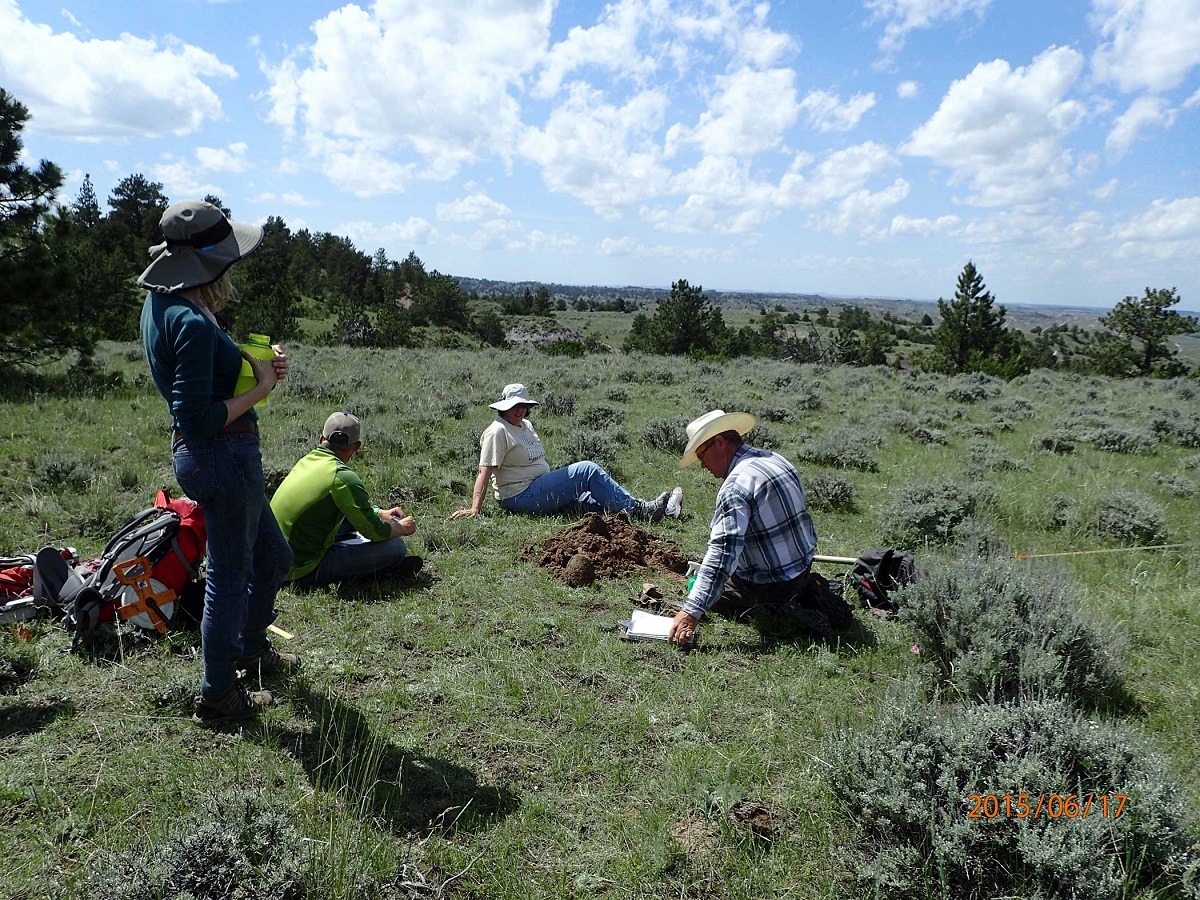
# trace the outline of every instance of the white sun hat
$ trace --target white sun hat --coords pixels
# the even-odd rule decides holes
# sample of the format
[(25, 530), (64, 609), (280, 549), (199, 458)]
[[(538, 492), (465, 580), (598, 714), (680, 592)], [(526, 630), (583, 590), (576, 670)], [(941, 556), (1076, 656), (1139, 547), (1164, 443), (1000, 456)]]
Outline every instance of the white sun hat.
[(688, 441), (678, 467), (684, 468), (697, 461), (696, 449), (710, 438), (727, 431), (733, 430), (744, 436), (756, 425), (756, 418), (748, 413), (727, 413), (718, 408), (690, 422), (686, 429)]
[(500, 411), (506, 411), (519, 404), (523, 404), (533, 406), (538, 405), (537, 401), (530, 399), (526, 386), (519, 383), (505, 385), (500, 400), (488, 405), (493, 409)]

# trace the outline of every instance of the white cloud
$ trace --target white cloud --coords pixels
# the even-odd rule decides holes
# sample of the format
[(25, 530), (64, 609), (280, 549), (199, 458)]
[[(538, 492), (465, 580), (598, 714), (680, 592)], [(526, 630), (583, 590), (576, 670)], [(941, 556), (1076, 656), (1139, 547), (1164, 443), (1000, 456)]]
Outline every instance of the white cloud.
[(287, 191), (282, 193), (266, 192), (255, 195), (251, 199), (254, 203), (265, 204), (280, 204), (295, 207), (312, 207), (320, 205), (319, 201), (309, 199), (299, 192)]
[(884, 34), (879, 41), (880, 48), (888, 58), (903, 49), (908, 33), (914, 30), (931, 28), (943, 21), (958, 19), (973, 12), (980, 20), (992, 0), (866, 0), (865, 5), (873, 14), (872, 21), (886, 21)]
[(737, 157), (748, 157), (781, 146), (783, 133), (797, 121), (800, 108), (796, 102), (795, 73), (789, 69), (776, 69), (761, 71), (744, 68), (731, 74), (716, 78), (717, 92), (693, 129), (675, 127), (668, 136), (667, 153), (673, 155), (675, 144), (685, 142), (695, 143), (707, 155)]
[(1111, 159), (1116, 160), (1124, 156), (1144, 128), (1154, 126), (1166, 129), (1175, 124), (1176, 112), (1168, 106), (1160, 97), (1150, 96), (1143, 96), (1135, 99), (1126, 112), (1117, 119), (1106, 140), (1105, 146)]
[(236, 79), (236, 71), (210, 53), (167, 35), (161, 43), (124, 33), (116, 40), (83, 39), (70, 32), (54, 32), (50, 26), (34, 23), (22, 15), (15, 0), (0, 0), (0, 72), (4, 72), (4, 87), (30, 108), (29, 132), (73, 140), (140, 139), (193, 133), (207, 120), (222, 117), (221, 101), (204, 79)]
[(1189, 71), (1200, 63), (1200, 5), (1193, 0), (1092, 0), (1092, 20), (1105, 39), (1093, 56), (1092, 63), (1099, 79), (1115, 83), (1125, 93), (1138, 90), (1165, 91), (1180, 84)]
[(1113, 198), (1115, 195), (1120, 183), (1118, 178), (1112, 178), (1103, 185), (1091, 192), (1091, 196), (1096, 199), (1102, 201), (1107, 201)]
[(1190, 109), (1200, 105), (1200, 89), (1197, 89), (1191, 96), (1184, 101), (1183, 106), (1185, 108)]
[(550, 190), (574, 196), (604, 217), (611, 219), (619, 216), (621, 211), (661, 192), (669, 174), (662, 162), (662, 154), (654, 140), (654, 133), (661, 127), (666, 105), (666, 96), (656, 91), (641, 92), (620, 106), (606, 102), (601, 93), (576, 82), (570, 87), (566, 101), (551, 113), (544, 128), (528, 128), (520, 140), (520, 154), (542, 167), (543, 181)]
[(981, 205), (1036, 204), (1070, 184), (1070, 154), (1061, 148), (1066, 136), (1076, 129), (1084, 117), (1084, 105), (1065, 96), (1080, 74), (1083, 61), (1078, 51), (1054, 46), (1038, 56), (1029, 66), (1012, 69), (1004, 59), (980, 64), (964, 78), (953, 83), (933, 116), (916, 130), (900, 151), (908, 155), (926, 157), (950, 170), (950, 185), (969, 184), (973, 192), (968, 201)]
[(402, 258), (413, 245), (427, 244), (437, 236), (437, 231), (429, 222), (422, 218), (413, 216), (402, 222), (390, 222), (381, 225), (377, 223), (363, 220), (346, 222), (332, 229), (331, 233), (347, 235), (357, 248), (371, 248), (386, 247), (391, 258)]
[(550, 48), (533, 91), (534, 96), (551, 97), (559, 91), (564, 80), (575, 71), (588, 66), (602, 67), (612, 74), (630, 77), (644, 77), (653, 73), (658, 64), (654, 57), (641, 51), (637, 43), (644, 30), (656, 32), (666, 27), (668, 21), (645, 0), (621, 0), (606, 7), (596, 25), (586, 28), (576, 26), (571, 28), (566, 38)]
[(210, 173), (226, 173), (237, 174), (246, 171), (249, 166), (246, 160), (247, 144), (238, 141), (227, 148), (196, 147), (190, 158), (181, 158), (168, 154), (166, 162), (150, 166), (150, 173), (153, 179), (161, 182), (168, 197), (200, 197), (210, 193), (221, 197), (225, 189), (207, 179)]
[(807, 112), (809, 121), (818, 131), (847, 131), (855, 127), (863, 115), (876, 104), (875, 93), (858, 93), (843, 103), (838, 95), (823, 91), (811, 91), (801, 103), (800, 107)]
[(842, 199), (835, 212), (815, 216), (812, 223), (816, 227), (830, 232), (839, 237), (851, 232), (867, 235), (876, 232), (878, 221), (894, 206), (906, 198), (910, 190), (910, 183), (899, 177), (889, 187), (877, 192), (862, 189), (852, 192)]
[(237, 142), (224, 149), (219, 148), (199, 147), (195, 150), (195, 157), (201, 168), (207, 171), (214, 171), (236, 173), (244, 172), (249, 167), (246, 159), (247, 145), (243, 142)]
[(897, 95), (903, 99), (912, 99), (919, 95), (920, 87), (918, 82), (911, 80), (903, 80), (897, 86)]
[(459, 222), (479, 221), (488, 218), (497, 218), (507, 215), (511, 210), (505, 205), (493, 200), (481, 192), (478, 192), (450, 203), (437, 205), (437, 215), (440, 220)]
[[(422, 0), (377, 0), (368, 11), (349, 3), (313, 24), (314, 41), (275, 66), (261, 64), (269, 82), (270, 120), (301, 136), (308, 156), (334, 181), (364, 197), (402, 190), (413, 177), (447, 179), (464, 166), (488, 157), (511, 160), (520, 131), (520, 109), (512, 92), (537, 61), (547, 41), (553, 0), (525, 0), (500, 5), (489, 0), (459, 0), (452, 4), (431, 4)], [(370, 170), (382, 166), (382, 178), (371, 179)]]
[(897, 215), (892, 218), (888, 231), (891, 236), (911, 236), (926, 237), (938, 234), (951, 233), (958, 227), (960, 220), (958, 216), (952, 215), (941, 216), (935, 219), (925, 218), (915, 218), (904, 215)]
[(1155, 200), (1149, 209), (1113, 229), (1116, 239), (1126, 242), (1149, 243), (1200, 239), (1200, 197), (1187, 197), (1171, 201)]
[(693, 247), (663, 244), (648, 245), (634, 238), (626, 236), (619, 238), (604, 238), (596, 248), (600, 256), (627, 257), (639, 259), (658, 258), (698, 262), (705, 261), (731, 262), (735, 257), (734, 251), (729, 248)]
[(472, 234), (466, 236), (455, 234), (449, 237), (447, 243), (465, 247), (475, 252), (498, 251), (509, 253), (544, 253), (552, 255), (573, 255), (581, 250), (581, 242), (576, 236), (569, 234), (552, 234), (538, 230), (527, 232), (520, 221), (497, 218), (481, 223)]

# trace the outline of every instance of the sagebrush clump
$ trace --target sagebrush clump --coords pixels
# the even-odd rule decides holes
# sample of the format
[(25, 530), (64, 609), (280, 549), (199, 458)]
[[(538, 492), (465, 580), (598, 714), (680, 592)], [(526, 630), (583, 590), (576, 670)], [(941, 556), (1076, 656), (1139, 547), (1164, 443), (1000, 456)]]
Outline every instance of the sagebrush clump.
[(855, 507), (855, 486), (841, 475), (829, 473), (818, 473), (804, 479), (805, 497), (812, 508), (823, 511), (853, 511)]
[(950, 544), (958, 539), (960, 530), (970, 517), (974, 515), (981, 502), (989, 497), (986, 487), (975, 484), (961, 484), (952, 480), (932, 479), (919, 479), (903, 486), (898, 490), (895, 498), (884, 511), (882, 518), (883, 530), (889, 544), (908, 549), (915, 549), (927, 543)]
[(1072, 586), (1064, 577), (1048, 570), (1034, 570), (1021, 563), (961, 555), (904, 591), (900, 617), (912, 625), (935, 695), (972, 702), (994, 702), (1060, 699), (1092, 708), (1118, 707), (1126, 701), (1119, 664), (1113, 650), (1118, 644), (1111, 628), (1103, 628), (1081, 614)]
[(873, 727), (843, 734), (831, 749), (828, 783), (858, 832), (848, 855), (859, 878), (878, 898), (973, 900), (1001, 897), (1121, 900), (1151, 889), (1157, 897), (1200, 898), (1200, 854), (1189, 833), (1195, 822), (1167, 764), (1130, 728), (1086, 718), (1058, 700), (943, 708), (911, 700), (883, 705)]

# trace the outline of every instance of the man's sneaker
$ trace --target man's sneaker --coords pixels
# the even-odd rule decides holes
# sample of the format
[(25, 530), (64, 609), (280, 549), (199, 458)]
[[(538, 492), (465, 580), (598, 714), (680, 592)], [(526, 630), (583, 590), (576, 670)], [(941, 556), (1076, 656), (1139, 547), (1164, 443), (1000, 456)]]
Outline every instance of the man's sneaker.
[(670, 493), (665, 509), (665, 516), (672, 517), (677, 519), (681, 517), (683, 504), (683, 491), (680, 486), (676, 486)]
[(269, 691), (248, 691), (241, 683), (236, 683), (223, 693), (215, 698), (196, 697), (193, 718), (194, 722), (202, 726), (211, 727), (225, 723), (243, 720), (254, 716), (262, 709), (272, 704), (275, 696)]
[(300, 669), (301, 660), (298, 654), (277, 650), (268, 642), (261, 650), (254, 654), (241, 657), (235, 664), (236, 669), (245, 673), (244, 678), (257, 679), (280, 674), (290, 674)]
[(665, 490), (654, 501), (638, 500), (627, 512), (630, 518), (651, 522), (657, 522), (661, 520), (665, 513), (670, 494)]
[(423, 566), (423, 559), (419, 556), (411, 555), (407, 555), (386, 573), (392, 577), (405, 578), (411, 578), (417, 575), (421, 570)]

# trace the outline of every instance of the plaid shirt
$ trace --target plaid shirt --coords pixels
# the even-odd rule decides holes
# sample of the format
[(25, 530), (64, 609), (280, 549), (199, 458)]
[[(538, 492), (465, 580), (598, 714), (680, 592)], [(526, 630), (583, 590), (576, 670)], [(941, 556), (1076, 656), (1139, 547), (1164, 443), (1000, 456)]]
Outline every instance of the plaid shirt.
[(684, 611), (697, 618), (713, 606), (721, 595), (731, 574), (753, 583), (786, 582), (808, 570), (817, 546), (817, 534), (807, 507), (799, 474), (787, 460), (775, 453), (744, 445), (734, 455), (717, 497), (707, 550), (693, 586), (683, 607)]

